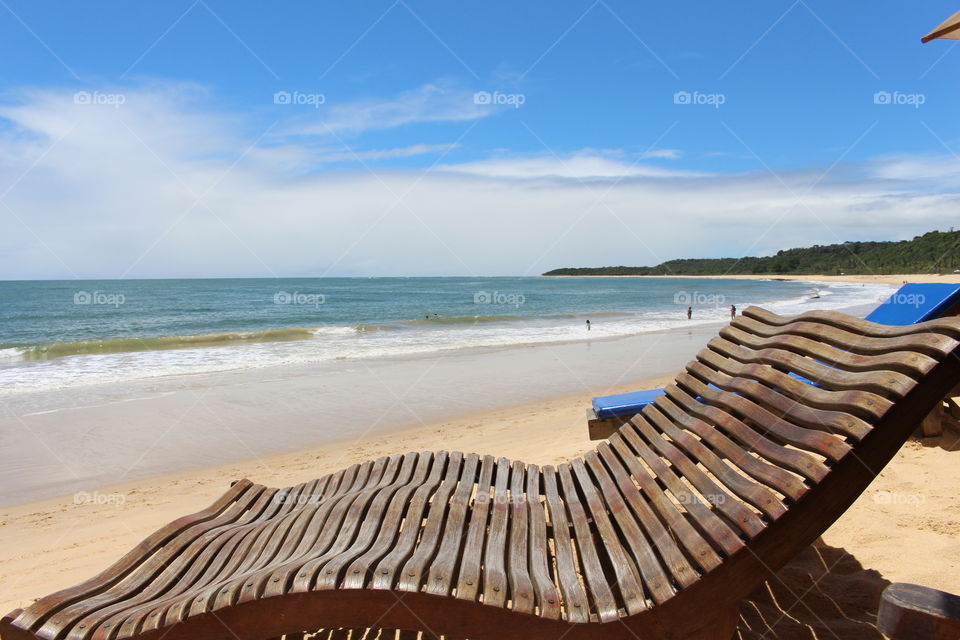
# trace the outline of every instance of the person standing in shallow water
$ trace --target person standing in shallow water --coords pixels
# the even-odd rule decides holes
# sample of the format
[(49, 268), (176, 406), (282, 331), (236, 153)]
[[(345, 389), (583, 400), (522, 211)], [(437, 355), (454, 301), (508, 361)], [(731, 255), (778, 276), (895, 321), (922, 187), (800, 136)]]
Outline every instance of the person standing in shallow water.
[(736, 307), (735, 305), (731, 305), (730, 310), (731, 320), (735, 319), (736, 315)]
[(590, 331), (591, 329), (591, 322), (588, 318), (586, 321), (586, 327), (587, 331)]
[(690, 306), (688, 306), (687, 313), (687, 318), (689, 321), (692, 317), (692, 307)]

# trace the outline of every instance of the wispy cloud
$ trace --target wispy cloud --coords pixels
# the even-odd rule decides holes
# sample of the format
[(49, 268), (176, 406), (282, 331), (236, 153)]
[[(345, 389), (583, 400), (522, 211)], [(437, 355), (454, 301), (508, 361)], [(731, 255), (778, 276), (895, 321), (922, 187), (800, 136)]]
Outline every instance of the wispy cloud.
[(467, 121), (491, 116), (499, 110), (496, 105), (476, 104), (473, 91), (436, 84), (428, 84), (386, 99), (372, 99), (337, 102), (333, 96), (326, 96), (326, 104), (312, 114), (286, 126), (278, 133), (291, 136), (307, 136), (352, 135), (372, 130), (381, 130), (422, 123)]
[[(856, 165), (841, 165), (811, 190), (812, 172), (703, 174), (677, 166), (683, 154), (665, 151), (652, 156), (614, 150), (584, 150), (560, 155), (518, 156), (502, 153), (493, 158), (447, 163), (435, 170), (383, 168), (391, 159), (445, 153), (455, 142), (358, 146), (353, 152), (330, 140), (312, 144), (278, 144), (272, 132), (293, 126), (287, 121), (257, 124), (211, 108), (196, 87), (116, 88), (122, 105), (77, 103), (72, 90), (24, 93), (18, 103), (0, 106), (0, 278), (91, 277), (450, 274), (503, 274), (536, 273), (563, 265), (652, 264), (667, 258), (771, 252), (784, 246), (868, 238), (905, 238), (956, 218), (959, 167), (950, 154), (887, 157)], [(382, 111), (394, 114), (390, 122), (424, 121), (426, 107)], [(331, 172), (315, 171), (318, 162), (349, 164), (355, 155), (368, 164)], [(465, 137), (456, 153), (478, 155), (486, 141)]]
[(877, 159), (870, 163), (868, 167), (869, 173), (879, 179), (896, 181), (915, 182), (925, 183), (929, 181), (942, 181), (960, 187), (960, 155), (937, 154), (928, 156), (906, 155), (889, 156)]
[(632, 178), (662, 178), (689, 177), (707, 175), (699, 172), (665, 168), (639, 163), (640, 159), (676, 158), (680, 154), (672, 150), (644, 153), (635, 161), (626, 160), (622, 152), (617, 157), (590, 150), (585, 150), (563, 156), (543, 155), (532, 157), (504, 157), (457, 164), (450, 164), (439, 167), (442, 171), (488, 177), (522, 180), (549, 179), (601, 180)]
[(333, 152), (320, 155), (316, 158), (323, 162), (361, 161), (403, 158), (426, 154), (443, 153), (457, 148), (461, 145), (454, 143), (447, 143), (443, 144), (417, 144), (396, 148)]

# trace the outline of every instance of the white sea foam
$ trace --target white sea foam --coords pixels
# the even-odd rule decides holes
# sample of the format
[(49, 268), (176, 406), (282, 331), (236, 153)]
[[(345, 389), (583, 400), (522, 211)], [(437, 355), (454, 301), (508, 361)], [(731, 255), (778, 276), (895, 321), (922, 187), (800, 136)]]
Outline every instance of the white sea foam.
[[(46, 360), (24, 361), (19, 349), (0, 349), (0, 396), (27, 392), (173, 375), (192, 374), (349, 359), (413, 356), (459, 349), (543, 344), (619, 337), (729, 320), (729, 305), (719, 301), (713, 306), (697, 306), (692, 320), (686, 320), (684, 304), (667, 310), (630, 313), (575, 314), (447, 324), (441, 323), (401, 324), (388, 331), (375, 331), (353, 326), (322, 327), (313, 331), (314, 339), (268, 342), (116, 353), (87, 353)], [(890, 286), (811, 282), (809, 292), (792, 298), (761, 303), (766, 308), (783, 315), (792, 315), (812, 310), (858, 307), (879, 304), (896, 289)], [(585, 319), (592, 317), (592, 331), (586, 332)]]
[(20, 361), (24, 359), (24, 353), (22, 349), (18, 348), (2, 348), (0, 351), (0, 363)]

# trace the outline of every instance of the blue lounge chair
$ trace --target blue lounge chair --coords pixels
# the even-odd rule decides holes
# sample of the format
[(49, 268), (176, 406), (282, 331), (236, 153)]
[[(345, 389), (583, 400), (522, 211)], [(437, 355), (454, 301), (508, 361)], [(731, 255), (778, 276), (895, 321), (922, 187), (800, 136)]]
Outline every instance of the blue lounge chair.
[(904, 326), (954, 314), (960, 312), (960, 284), (934, 283), (909, 283), (902, 286), (884, 302), (864, 318), (872, 322), (893, 326)]
[[(934, 283), (906, 283), (864, 318), (876, 323), (892, 326), (904, 326), (950, 315), (960, 314), (960, 284)], [(665, 392), (663, 389), (649, 389), (628, 393), (596, 397), (587, 412), (588, 426), (591, 439), (603, 439)]]

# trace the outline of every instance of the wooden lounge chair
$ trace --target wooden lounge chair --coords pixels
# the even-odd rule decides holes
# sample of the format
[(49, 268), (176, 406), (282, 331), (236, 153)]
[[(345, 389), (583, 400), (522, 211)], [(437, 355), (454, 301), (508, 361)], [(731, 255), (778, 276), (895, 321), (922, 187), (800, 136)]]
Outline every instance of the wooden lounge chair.
[[(942, 317), (960, 315), (960, 284), (938, 283), (906, 283), (868, 314), (865, 319), (875, 323), (900, 326), (918, 323)], [(587, 422), (590, 439), (597, 440), (606, 438), (663, 393), (663, 389), (648, 389), (619, 394), (595, 397), (586, 413)], [(934, 436), (940, 433), (939, 417), (935, 411), (922, 426), (925, 435)]]
[[(740, 601), (839, 518), (897, 451), (917, 424), (960, 378), (960, 319), (942, 319), (900, 328), (878, 325), (837, 313), (812, 312), (791, 320), (752, 307), (709, 343), (655, 402), (588, 455), (555, 467), (456, 453), (410, 453), (363, 463), (311, 482), (279, 491), (241, 480), (209, 508), (166, 525), (98, 576), (9, 614), (0, 624), (1, 639), (257, 640), (306, 637), (304, 631), (335, 627), (410, 629), (462, 638), (526, 639), (531, 638), (726, 639), (735, 631)], [(816, 386), (800, 382), (788, 372), (817, 382)]]

